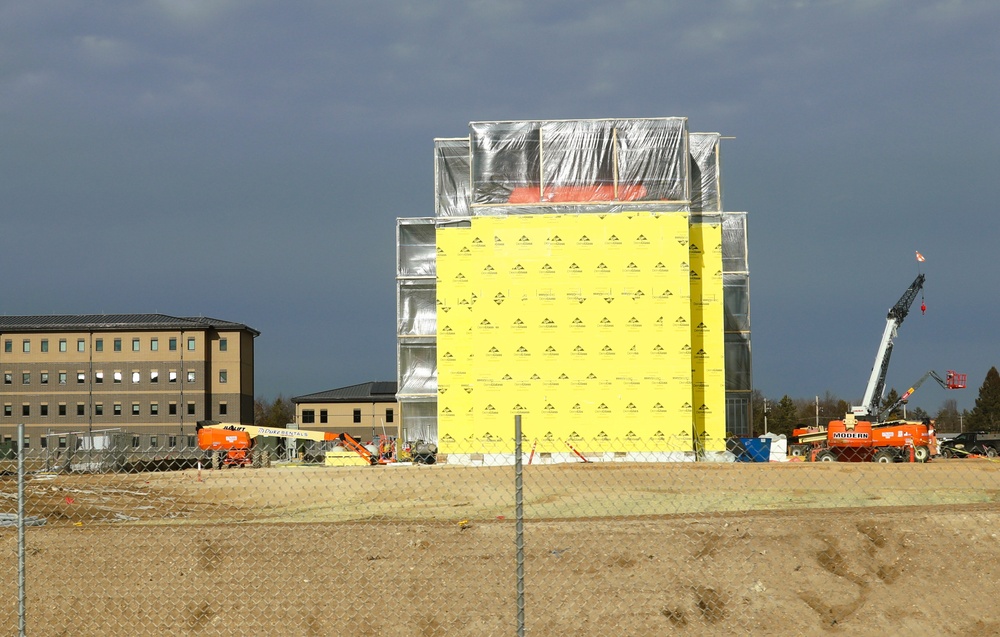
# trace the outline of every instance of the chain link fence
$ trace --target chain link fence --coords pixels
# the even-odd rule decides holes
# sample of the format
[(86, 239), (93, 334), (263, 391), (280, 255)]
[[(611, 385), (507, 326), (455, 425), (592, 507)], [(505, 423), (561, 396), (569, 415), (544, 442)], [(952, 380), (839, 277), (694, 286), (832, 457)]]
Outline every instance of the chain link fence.
[[(638, 457), (623, 439), (606, 441), (606, 452), (538, 452), (528, 439), (517, 446), (516, 423), (504, 453), (472, 446), (461, 458), (439, 455), (434, 463), (352, 463), (342, 449), (324, 457), (272, 452), (247, 466), (229, 466), (207, 452), (187, 459), (150, 457), (146, 463), (92, 443), (63, 447), (58, 458), (37, 448), (17, 450), (18, 431), (5, 427), (6, 446), (0, 461), (1, 623), (5, 634), (50, 635), (588, 635), (881, 633), (907, 629), (915, 633), (994, 634), (995, 621), (949, 611), (963, 599), (998, 591), (991, 564), (999, 556), (1000, 466), (988, 458), (935, 458), (925, 463), (769, 462), (752, 448), (712, 457), (691, 452), (668, 460)], [(956, 551), (976, 552), (956, 565)]]

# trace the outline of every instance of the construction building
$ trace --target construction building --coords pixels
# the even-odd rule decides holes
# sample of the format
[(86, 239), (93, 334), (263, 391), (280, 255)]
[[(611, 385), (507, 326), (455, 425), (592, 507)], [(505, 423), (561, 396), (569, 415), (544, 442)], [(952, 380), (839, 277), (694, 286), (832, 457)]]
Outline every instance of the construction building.
[(746, 214), (723, 209), (719, 133), (688, 133), (686, 118), (473, 122), (467, 138), (435, 140), (435, 216), (397, 219), (397, 292), (398, 396), (402, 411), (401, 428), (406, 439), (435, 441), (451, 461), (503, 460), (511, 455), (514, 416), (522, 416), (524, 440), (545, 459), (555, 461), (570, 454), (618, 459), (681, 459), (724, 450), (726, 435), (750, 433), (751, 366)]
[(94, 444), (95, 436), (113, 433), (133, 452), (155, 456), (197, 450), (196, 425), (199, 420), (220, 420), (244, 424), (253, 424), (254, 380), (254, 340), (260, 333), (244, 324), (203, 317), (174, 317), (158, 314), (122, 314), (116, 315), (0, 316), (0, 367), (4, 373), (0, 394), (3, 409), (0, 424), (8, 443), (16, 424), (25, 424), (28, 455), (81, 448)]

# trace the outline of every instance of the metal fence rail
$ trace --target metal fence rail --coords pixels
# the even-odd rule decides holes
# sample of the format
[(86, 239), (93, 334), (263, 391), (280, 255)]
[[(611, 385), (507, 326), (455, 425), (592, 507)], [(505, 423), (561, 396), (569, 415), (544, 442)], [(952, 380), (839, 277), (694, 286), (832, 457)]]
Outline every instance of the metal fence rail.
[[(608, 451), (555, 458), (530, 455), (531, 441), (520, 441), (518, 420), (504, 457), (495, 443), (462, 459), (441, 457), (437, 463), (340, 466), (275, 457), (265, 466), (212, 470), (210, 461), (185, 467), (89, 464), (81, 470), (25, 467), (23, 451), (0, 467), (0, 547), (12, 559), (0, 560), (0, 625), (27, 635), (509, 635), (808, 634), (845, 627), (850, 635), (913, 628), (975, 629), (974, 624), (934, 607), (893, 602), (895, 591), (936, 586), (926, 543), (974, 545), (985, 560), (1000, 554), (1000, 541), (988, 530), (1000, 520), (1000, 465), (987, 459), (956, 459), (906, 464), (708, 461), (695, 455), (683, 462), (642, 461), (613, 449), (628, 449), (627, 441), (608, 441)], [(942, 605), (961, 587), (935, 591)], [(995, 578), (979, 583), (985, 594), (996, 588)]]

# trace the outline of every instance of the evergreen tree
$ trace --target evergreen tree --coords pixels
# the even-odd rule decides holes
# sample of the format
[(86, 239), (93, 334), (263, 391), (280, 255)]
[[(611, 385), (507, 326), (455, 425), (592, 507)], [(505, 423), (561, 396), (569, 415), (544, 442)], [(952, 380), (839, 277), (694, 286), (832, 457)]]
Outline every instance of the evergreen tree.
[(969, 416), (969, 421), (966, 426), (967, 430), (978, 431), (1000, 431), (1000, 374), (995, 367), (991, 367), (981, 387), (974, 408)]
[[(885, 409), (896, 403), (900, 397), (895, 388), (891, 388), (889, 392), (881, 402), (880, 409)], [(902, 405), (901, 405), (885, 416), (885, 420), (902, 419)], [(872, 414), (873, 418), (876, 414)]]
[(781, 400), (771, 406), (768, 422), (768, 428), (770, 432), (777, 434), (783, 434), (790, 437), (794, 428), (798, 422), (796, 406), (794, 402), (788, 395), (784, 395)]

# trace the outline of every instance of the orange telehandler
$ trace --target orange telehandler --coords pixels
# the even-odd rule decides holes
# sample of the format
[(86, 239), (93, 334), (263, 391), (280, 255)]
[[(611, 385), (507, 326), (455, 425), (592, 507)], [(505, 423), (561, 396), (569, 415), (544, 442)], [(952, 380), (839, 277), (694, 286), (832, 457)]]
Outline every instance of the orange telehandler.
[(380, 436), (378, 452), (374, 453), (350, 434), (294, 429), (275, 428), (236, 424), (227, 424), (216, 421), (200, 421), (197, 425), (198, 446), (202, 449), (225, 454), (218, 463), (222, 466), (246, 467), (255, 465), (253, 450), (255, 439), (259, 437), (278, 437), (288, 439), (322, 442), (337, 442), (345, 448), (358, 454), (371, 466), (395, 462), (393, 455), (394, 443), (385, 436)]

